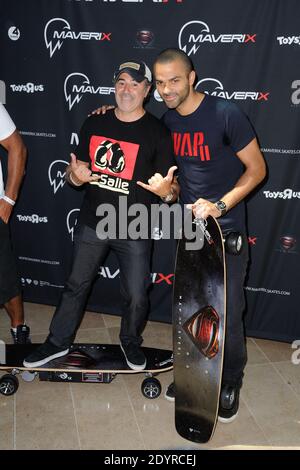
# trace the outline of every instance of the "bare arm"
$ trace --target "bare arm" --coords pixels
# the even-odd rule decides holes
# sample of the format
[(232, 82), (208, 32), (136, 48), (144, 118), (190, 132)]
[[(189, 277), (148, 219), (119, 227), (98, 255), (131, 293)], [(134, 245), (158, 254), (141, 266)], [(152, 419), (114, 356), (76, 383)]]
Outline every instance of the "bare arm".
[(66, 178), (69, 183), (76, 187), (80, 186), (86, 183), (99, 180), (100, 175), (96, 175), (92, 176), (92, 172), (89, 168), (89, 163), (79, 160), (76, 158), (75, 154), (71, 153), (71, 160), (70, 164), (66, 167)]
[[(266, 174), (266, 167), (264, 159), (262, 155), (256, 137), (250, 143), (236, 154), (243, 164), (245, 168), (244, 172), (232, 189), (220, 199), (225, 202), (228, 211), (231, 209), (247, 196), (264, 178)], [(209, 214), (217, 218), (221, 215), (219, 211), (212, 202), (200, 198), (193, 204), (189, 206), (194, 210), (197, 205), (201, 204), (200, 215), (197, 211), (198, 216), (206, 218)]]
[[(14, 131), (9, 137), (0, 142), (3, 147), (8, 151), (8, 174), (5, 189), (5, 195), (13, 201), (16, 201), (24, 174), (27, 155), (26, 148), (18, 131)], [(10, 217), (13, 207), (10, 203), (2, 199), (0, 201), (0, 217), (6, 224)]]

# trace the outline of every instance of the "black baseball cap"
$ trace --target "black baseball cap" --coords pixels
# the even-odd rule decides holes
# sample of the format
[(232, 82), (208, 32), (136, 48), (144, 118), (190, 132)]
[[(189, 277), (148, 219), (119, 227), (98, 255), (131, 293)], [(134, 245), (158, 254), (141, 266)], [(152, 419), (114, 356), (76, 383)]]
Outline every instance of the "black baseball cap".
[(137, 62), (129, 61), (121, 64), (115, 72), (114, 75), (114, 81), (116, 81), (117, 80), (121, 73), (125, 72), (129, 74), (135, 81), (140, 82), (141, 82), (146, 79), (149, 83), (152, 83), (152, 74), (148, 66), (143, 62)]

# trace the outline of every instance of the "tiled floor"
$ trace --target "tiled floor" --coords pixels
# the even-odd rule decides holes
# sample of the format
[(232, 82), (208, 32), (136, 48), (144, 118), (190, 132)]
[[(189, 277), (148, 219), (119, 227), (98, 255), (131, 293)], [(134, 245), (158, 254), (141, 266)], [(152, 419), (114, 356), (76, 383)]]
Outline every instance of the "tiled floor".
[[(125, 450), (196, 449), (217, 448), (222, 449), (271, 448), (300, 449), (300, 365), (294, 365), (291, 360), (293, 350), (290, 345), (264, 340), (248, 339), (248, 362), (245, 373), (244, 385), (242, 389), (239, 417), (232, 424), (218, 424), (213, 438), (208, 444), (199, 446), (183, 439), (177, 434), (174, 425), (174, 404), (164, 399), (163, 394), (157, 400), (147, 400), (140, 392), (142, 374), (119, 375), (109, 384), (72, 384), (41, 382), (37, 379), (30, 383), (20, 380), (19, 392), (11, 397), (0, 396), (0, 449), (98, 449)], [(82, 342), (117, 342), (120, 322), (120, 317), (87, 312), (76, 339)], [(26, 303), (25, 307), (27, 322), (31, 326), (33, 342), (41, 342), (45, 338), (54, 307)], [(149, 322), (144, 333), (144, 346), (171, 348), (172, 341), (171, 325)], [(0, 310), (0, 338), (10, 342), (8, 317)], [(159, 375), (164, 389), (172, 379), (172, 372)]]

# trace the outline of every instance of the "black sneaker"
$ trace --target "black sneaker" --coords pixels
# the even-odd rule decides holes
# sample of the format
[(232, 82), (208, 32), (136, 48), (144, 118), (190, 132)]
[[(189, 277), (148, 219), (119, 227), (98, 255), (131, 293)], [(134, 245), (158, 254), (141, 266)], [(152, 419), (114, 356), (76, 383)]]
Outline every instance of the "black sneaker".
[(175, 384), (173, 381), (168, 387), (165, 393), (165, 398), (169, 401), (175, 402)]
[(24, 367), (32, 368), (39, 367), (49, 362), (54, 359), (58, 358), (65, 355), (69, 352), (69, 348), (65, 349), (60, 348), (48, 341), (42, 344), (36, 349), (28, 356), (27, 356), (23, 362)]
[(146, 358), (143, 352), (141, 347), (137, 344), (135, 343), (130, 343), (128, 344), (122, 344), (120, 345), (125, 357), (127, 364), (131, 369), (136, 370), (141, 370), (145, 369), (146, 363)]
[(238, 387), (234, 387), (229, 385), (224, 385), (222, 388), (220, 397), (219, 406), (218, 417), (218, 421), (224, 423), (229, 423), (233, 421), (237, 417), (238, 413), (239, 403), (239, 396), (240, 390)]
[(15, 332), (12, 328), (11, 330), (11, 334), (15, 345), (16, 344), (27, 344), (31, 343), (30, 336), (29, 338), (30, 333), (30, 329), (27, 325), (23, 324), (17, 326), (16, 330)]

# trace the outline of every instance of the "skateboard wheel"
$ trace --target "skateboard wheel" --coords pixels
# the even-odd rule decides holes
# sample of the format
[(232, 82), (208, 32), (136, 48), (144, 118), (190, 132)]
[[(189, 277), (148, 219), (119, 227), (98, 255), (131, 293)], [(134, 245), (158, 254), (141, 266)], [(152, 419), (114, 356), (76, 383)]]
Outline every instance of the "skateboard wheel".
[(19, 382), (17, 378), (14, 376), (10, 374), (5, 374), (7, 375), (2, 376), (0, 380), (0, 392), (2, 395), (9, 396), (15, 394), (19, 386)]
[(143, 382), (141, 386), (141, 390), (143, 395), (147, 398), (150, 399), (154, 399), (158, 397), (161, 393), (161, 385), (158, 379), (152, 377), (150, 378), (146, 378)]
[(227, 253), (230, 254), (235, 255), (239, 255), (242, 249), (243, 245), (243, 238), (240, 232), (231, 232), (226, 236), (225, 241), (225, 248)]

